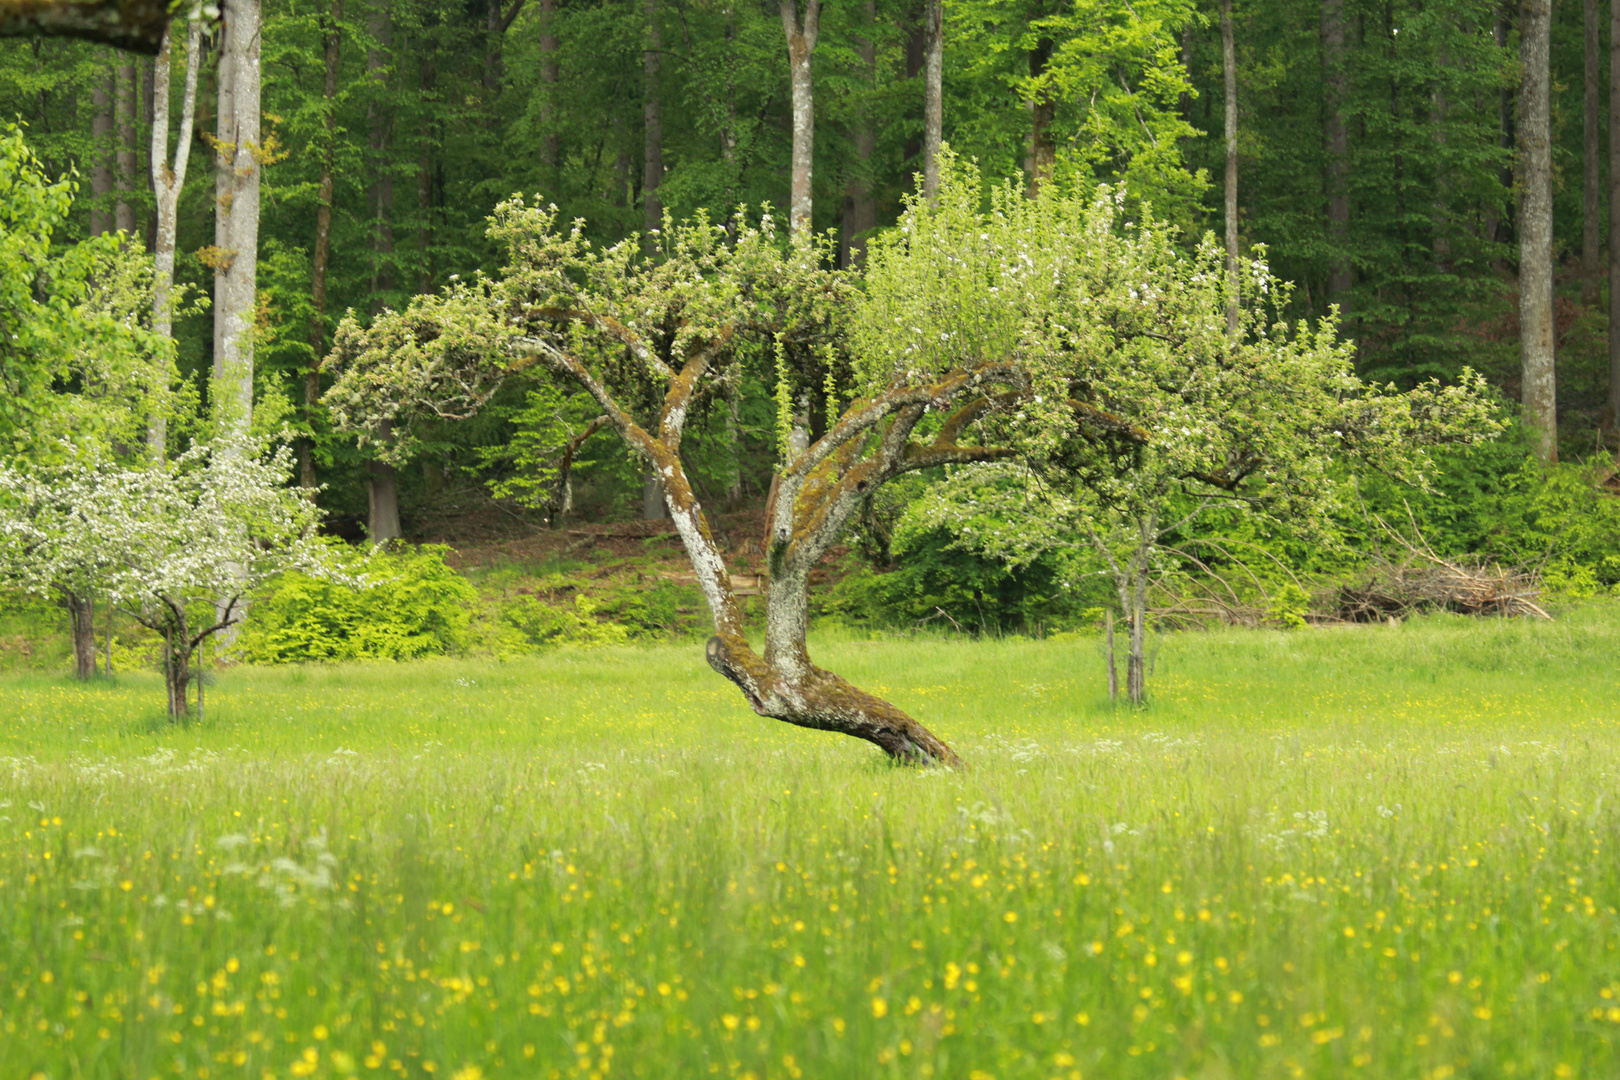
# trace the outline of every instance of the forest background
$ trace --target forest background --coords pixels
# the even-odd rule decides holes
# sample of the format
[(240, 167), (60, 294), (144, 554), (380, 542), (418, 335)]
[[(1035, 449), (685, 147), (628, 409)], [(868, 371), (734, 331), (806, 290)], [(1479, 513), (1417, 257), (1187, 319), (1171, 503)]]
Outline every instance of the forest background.
[[(559, 454), (596, 411), (556, 391), (513, 385), (475, 419), (428, 426), (414, 460), (399, 467), (331, 428), (320, 400), (333, 375), (321, 365), (345, 310), (364, 319), (496, 264), (487, 216), (511, 192), (539, 193), (603, 243), (662, 226), (664, 216), (808, 213), (815, 231), (837, 230), (839, 262), (860, 263), (865, 239), (894, 222), (939, 138), (996, 178), (1032, 183), (1072, 168), (1088, 183), (1115, 183), (1194, 239), (1212, 229), (1295, 283), (1290, 314), (1313, 321), (1338, 304), (1363, 377), (1400, 386), (1482, 370), (1512, 416), (1521, 393), (1518, 218), (1523, 197), (1521, 23), (1545, 5), (1280, 0), (1269, 3), (1010, 2), (765, 4), (511, 0), (510, 4), (267, 0), (258, 13), (262, 111), (252, 149), (258, 198), (250, 405), (256, 427), (296, 431), (303, 471), (336, 531), (353, 539), (423, 538), (445, 505), (478, 502), (527, 526), (661, 516), (660, 501), (634, 463), (606, 436), (579, 445), (565, 492), (548, 490)], [(1533, 568), (1555, 591), (1588, 596), (1620, 585), (1620, 511), (1609, 493), (1614, 445), (1606, 256), (1612, 168), (1609, 13), (1593, 0), (1549, 9), (1558, 466), (1515, 424), (1495, 443), (1450, 454), (1434, 493), (1363, 478), (1362, 512), (1329, 541), (1254, 534), (1236, 517), (1211, 516), (1187, 542), (1223, 540), (1189, 568), (1270, 578), (1353, 573), (1389, 539), (1378, 520), (1399, 522), (1438, 552)], [(148, 250), (159, 246), (151, 127), (184, 111), (186, 43), (176, 31), (161, 80), (153, 59), (69, 39), (0, 40), (0, 116), (19, 119), (48, 176), (78, 176), (80, 194), (54, 239), (63, 247), (120, 228)], [(927, 476), (883, 494), (863, 516), (833, 609), (847, 618), (912, 623), (932, 616), (991, 631), (1063, 626), (1095, 616), (1107, 590), (1058, 553), (1011, 568), (906, 515)], [(193, 297), (217, 294), (234, 254), (219, 242), (237, 143), (219, 136), (239, 120), (228, 46), (216, 23), (202, 32), (193, 157), (175, 208), (175, 278)], [(742, 512), (763, 500), (776, 458), (772, 388), (756, 384), (694, 432), (696, 482), (707, 505)], [(182, 305), (173, 326), (178, 379), (206, 407), (221, 347), (217, 303)], [(529, 639), (598, 633), (577, 605), (564, 615), (508, 615)], [(930, 132), (923, 89), (936, 47), (942, 68), (937, 134)], [(794, 195), (795, 94), (800, 111), (800, 199)], [(1296, 620), (1310, 601), (1289, 595), (1273, 616)], [(677, 598), (645, 623), (676, 623)], [(178, 445), (190, 436), (180, 424), (161, 436)]]

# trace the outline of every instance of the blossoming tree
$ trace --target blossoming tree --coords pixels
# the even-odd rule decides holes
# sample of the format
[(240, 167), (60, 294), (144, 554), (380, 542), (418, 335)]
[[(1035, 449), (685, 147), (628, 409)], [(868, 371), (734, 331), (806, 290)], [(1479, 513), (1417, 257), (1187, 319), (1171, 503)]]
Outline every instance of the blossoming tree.
[(169, 716), (189, 715), (193, 657), (210, 636), (240, 621), (243, 599), (277, 573), (290, 569), (321, 571), (327, 564), (314, 530), (319, 510), (296, 490), (285, 486), (292, 469), (291, 451), (284, 447), (267, 457), (252, 443), (200, 443), (171, 461), (133, 468), (99, 456), (46, 465), (0, 465), (0, 575), (11, 584), (37, 593), (69, 587), (103, 597), (163, 638)]
[[(1326, 337), (1295, 338), (1251, 319), (1242, 345), (1207, 335), (1209, 318), (1224, 328), (1225, 284), (1208, 278), (1207, 257), (1185, 259), (1157, 228), (1120, 226), (1112, 203), (1047, 185), (1033, 201), (1002, 187), (984, 211), (975, 171), (947, 161), (936, 208), (911, 204), (896, 230), (870, 247), (865, 279), (829, 268), (829, 248), (799, 236), (780, 244), (770, 223), (668, 222), (647, 257), (640, 237), (600, 249), (545, 207), (516, 198), (497, 208), (490, 232), (508, 253), (503, 271), (419, 299), (363, 328), (351, 317), (340, 327), (333, 359), (342, 373), (327, 399), (339, 427), (395, 434), (397, 453), (408, 451), (414, 418), (470, 416), (509, 378), (548, 376), (585, 390), (600, 408), (605, 423), (663, 482), (672, 516), (714, 619), (707, 657), (761, 715), (868, 740), (903, 762), (955, 764), (952, 748), (902, 710), (812, 663), (806, 645), (809, 576), (872, 490), (904, 473), (944, 466), (1015, 462), (1066, 469), (1087, 483), (1111, 484), (1123, 460), (1161, 442), (1181, 446), (1167, 470), (1203, 472), (1214, 487), (1242, 484), (1264, 469), (1218, 445), (1198, 451), (1199, 434), (1176, 417), (1137, 416), (1136, 399), (1146, 392), (1177, 397), (1153, 362), (1186, 347), (1243, 355), (1245, 369), (1329, 353), (1334, 359), (1299, 371), (1312, 378), (1344, 357)], [(782, 454), (766, 509), (768, 588), (763, 649), (751, 646), (723, 556), (687, 478), (681, 439), (693, 415), (731, 393), (749, 368), (777, 386)], [(826, 404), (818, 438), (793, 439), (796, 404), (810, 394)], [(1191, 415), (1242, 377), (1181, 387), (1177, 414)], [(1343, 372), (1331, 390), (1354, 412), (1365, 389)]]

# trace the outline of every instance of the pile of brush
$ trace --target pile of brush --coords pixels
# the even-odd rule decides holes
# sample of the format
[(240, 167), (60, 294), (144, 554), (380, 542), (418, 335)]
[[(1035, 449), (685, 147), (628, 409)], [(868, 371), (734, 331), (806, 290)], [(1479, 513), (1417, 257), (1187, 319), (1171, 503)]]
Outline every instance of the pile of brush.
[(1399, 563), (1381, 560), (1373, 566), (1366, 583), (1338, 587), (1329, 606), (1338, 619), (1350, 622), (1385, 621), (1425, 612), (1446, 611), (1469, 615), (1550, 617), (1537, 603), (1541, 585), (1536, 574), (1489, 564), (1473, 565), (1444, 560), (1425, 553), (1415, 554)]

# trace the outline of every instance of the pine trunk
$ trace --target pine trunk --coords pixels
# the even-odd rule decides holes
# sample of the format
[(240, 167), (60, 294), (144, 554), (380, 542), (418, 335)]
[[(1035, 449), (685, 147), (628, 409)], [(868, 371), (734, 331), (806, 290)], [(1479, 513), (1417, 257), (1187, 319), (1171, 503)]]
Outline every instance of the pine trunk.
[(1224, 92), (1224, 135), (1225, 157), (1224, 194), (1224, 235), (1227, 269), (1234, 295), (1227, 308), (1228, 332), (1236, 332), (1238, 314), (1236, 295), (1237, 259), (1239, 251), (1238, 234), (1238, 147), (1237, 142), (1238, 120), (1237, 86), (1234, 33), (1231, 0), (1221, 0), (1221, 22)]
[(1345, 69), (1344, 0), (1322, 0), (1320, 30), (1325, 98), (1324, 122), (1325, 178), (1329, 240), (1332, 245), (1327, 282), (1327, 300), (1340, 306), (1341, 320), (1347, 321), (1349, 312), (1349, 290), (1352, 284), (1349, 259), (1347, 255), (1349, 212), (1348, 181), (1348, 136), (1343, 111), (1347, 98), (1347, 77)]
[(376, 95), (368, 108), (368, 118), (372, 181), (368, 201), (373, 222), (371, 242), (373, 257), (370, 297), (373, 314), (388, 304), (388, 295), (395, 288), (393, 219), (394, 207), (394, 186), (391, 156), (393, 147), (393, 111), (390, 96), (389, 72), (392, 61), (392, 22), (389, 0), (377, 0), (367, 15), (368, 32), (377, 45), (367, 51), (367, 67)]
[[(336, 96), (341, 42), (342, 0), (332, 0), (329, 14), (323, 19), (325, 64), (323, 105), (325, 112), (313, 258), (311, 298), (313, 311), (311, 327), (312, 361), (304, 375), (303, 420), (312, 433), (318, 409), (321, 387), (320, 368), (325, 356), (325, 314), (331, 242), (336, 142)], [(314, 458), (314, 442), (311, 434), (299, 440), (300, 486), (312, 492), (318, 484)]]
[(790, 230), (794, 239), (808, 239), (813, 227), (813, 161), (814, 117), (812, 61), (819, 31), (820, 0), (809, 0), (803, 18), (799, 14), (797, 0), (779, 0), (779, 10), (788, 44), (792, 108), (792, 141), (790, 211)]
[(657, 246), (653, 233), (661, 228), (663, 211), (659, 193), (663, 172), (663, 145), (660, 103), (660, 69), (662, 50), (658, 0), (645, 0), (646, 30), (646, 44), (643, 55), (644, 101), (644, 155), (642, 191), (644, 203), (644, 246), (650, 252)]
[(1620, 3), (1611, 2), (1610, 9), (1609, 194), (1608, 260), (1609, 264), (1609, 352), (1607, 405), (1604, 416), (1606, 429), (1613, 431), (1620, 427)]
[(1551, 150), (1550, 131), (1550, 44), (1551, 0), (1526, 0), (1521, 10), (1521, 82), (1519, 116), (1521, 192), (1518, 227), (1522, 379), (1521, 398), (1525, 422), (1531, 431), (1533, 452), (1543, 464), (1557, 461), (1557, 431), (1555, 378), (1554, 265)]
[(555, 30), (557, 0), (540, 0), (539, 50), (541, 55), (540, 75), (542, 84), (541, 128), (543, 132), (540, 149), (541, 161), (547, 170), (544, 180), (554, 188), (558, 181), (557, 170), (560, 163), (560, 145), (556, 130), (556, 105), (554, 100), (559, 80), (559, 66), (557, 61), (558, 39)]
[(256, 318), (256, 273), (260, 194), (260, 20), (260, 0), (226, 0), (223, 9), (224, 30), (220, 56), (216, 158), (213, 409), (228, 430), (246, 431), (251, 423), (253, 379), (253, 334)]
[[(851, 138), (854, 160), (846, 187), (841, 238), (840, 264), (846, 268), (864, 266), (867, 237), (876, 225), (876, 207), (873, 195), (872, 160), (876, 147), (876, 133), (869, 107), (862, 107), (855, 117)], [(855, 49), (863, 82), (875, 91), (877, 83), (876, 44), (870, 38), (856, 38)], [(875, 0), (868, 0), (865, 6), (867, 24), (874, 25), (877, 19)]]
[(98, 76), (92, 86), (92, 104), (90, 190), (91, 199), (90, 230), (91, 235), (102, 235), (114, 229), (114, 215), (111, 204), (115, 187), (115, 71), (109, 69), (104, 76)]
[(136, 206), (133, 199), (136, 189), (137, 159), (137, 106), (139, 91), (136, 65), (132, 62), (120, 63), (116, 70), (115, 110), (117, 131), (116, 174), (115, 181), (117, 197), (114, 213), (114, 228), (134, 239), (137, 234)]
[(1602, 153), (1600, 134), (1602, 74), (1601, 67), (1601, 12), (1598, 0), (1583, 0), (1584, 46), (1583, 158), (1584, 164), (1582, 270), (1581, 302), (1585, 307), (1596, 308), (1601, 297), (1601, 222)]

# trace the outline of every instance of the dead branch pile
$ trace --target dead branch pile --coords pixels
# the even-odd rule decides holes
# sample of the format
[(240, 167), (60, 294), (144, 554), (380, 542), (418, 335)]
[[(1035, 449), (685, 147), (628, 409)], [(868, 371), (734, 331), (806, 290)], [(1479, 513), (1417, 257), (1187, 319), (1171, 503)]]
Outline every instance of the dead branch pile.
[(1540, 593), (1539, 575), (1490, 564), (1471, 565), (1434, 558), (1410, 558), (1400, 563), (1382, 561), (1374, 566), (1365, 584), (1344, 585), (1335, 590), (1330, 606), (1335, 617), (1346, 622), (1376, 622), (1426, 612), (1445, 611), (1471, 615), (1551, 617), (1536, 603)]

